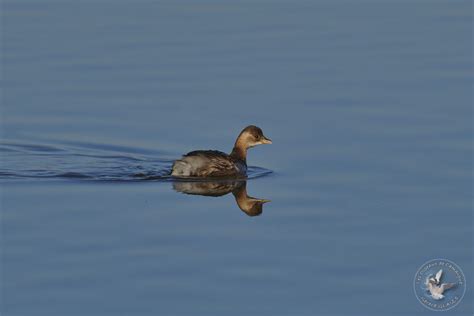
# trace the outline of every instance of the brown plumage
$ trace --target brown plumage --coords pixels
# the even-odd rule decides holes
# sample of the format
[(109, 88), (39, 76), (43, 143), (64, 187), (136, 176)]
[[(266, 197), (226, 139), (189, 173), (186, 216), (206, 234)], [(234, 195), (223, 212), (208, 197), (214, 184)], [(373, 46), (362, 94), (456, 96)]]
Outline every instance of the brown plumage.
[(246, 185), (246, 181), (238, 180), (226, 181), (224, 182), (220, 181), (202, 181), (182, 182), (178, 181), (173, 183), (173, 188), (177, 191), (187, 194), (196, 195), (211, 196), (216, 197), (225, 195), (229, 193), (232, 193), (239, 208), (249, 216), (256, 216), (261, 214), (263, 210), (263, 204), (270, 202), (270, 200), (251, 197), (247, 194)]
[(229, 177), (238, 178), (246, 177), (247, 167), (246, 160), (248, 148), (261, 144), (272, 144), (271, 140), (265, 137), (261, 129), (252, 125), (245, 128), (238, 136), (230, 155), (219, 151), (211, 150), (204, 150), (192, 151), (173, 163), (171, 175), (177, 177), (190, 177), (213, 178)]

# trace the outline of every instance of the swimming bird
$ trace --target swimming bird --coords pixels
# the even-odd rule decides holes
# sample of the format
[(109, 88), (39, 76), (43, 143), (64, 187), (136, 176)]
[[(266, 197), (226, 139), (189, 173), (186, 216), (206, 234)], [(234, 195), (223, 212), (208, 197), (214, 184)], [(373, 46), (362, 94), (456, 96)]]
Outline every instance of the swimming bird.
[(428, 278), (426, 283), (427, 283), (428, 290), (431, 294), (432, 298), (436, 300), (440, 300), (444, 298), (444, 294), (443, 296), (444, 291), (449, 289), (455, 286), (457, 284), (453, 283), (441, 283), (441, 278), (443, 272), (441, 268), (436, 274), (434, 278), (432, 276)]
[(173, 163), (171, 175), (175, 177), (219, 178), (225, 177), (232, 178), (245, 178), (247, 174), (247, 165), (246, 161), (247, 155), (247, 150), (252, 147), (262, 144), (272, 144), (272, 141), (265, 136), (260, 128), (254, 125), (250, 125), (243, 129), (236, 139), (234, 146), (230, 154), (214, 150), (200, 150), (187, 153), (181, 159), (177, 160)]

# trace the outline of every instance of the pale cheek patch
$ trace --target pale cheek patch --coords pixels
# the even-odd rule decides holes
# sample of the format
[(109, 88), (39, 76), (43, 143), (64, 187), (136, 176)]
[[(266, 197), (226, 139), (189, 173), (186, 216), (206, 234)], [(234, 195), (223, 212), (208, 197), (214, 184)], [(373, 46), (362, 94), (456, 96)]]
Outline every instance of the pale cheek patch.
[(263, 142), (261, 141), (256, 141), (258, 142), (253, 142), (249, 143), (249, 147), (255, 147), (255, 146), (263, 144)]

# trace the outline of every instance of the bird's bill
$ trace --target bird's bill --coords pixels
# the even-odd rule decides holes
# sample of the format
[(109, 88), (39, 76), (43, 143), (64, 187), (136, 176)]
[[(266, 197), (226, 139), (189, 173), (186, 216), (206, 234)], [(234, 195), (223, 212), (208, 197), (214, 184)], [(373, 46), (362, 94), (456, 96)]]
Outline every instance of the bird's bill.
[(264, 204), (270, 202), (271, 202), (271, 200), (265, 199), (256, 198), (252, 197), (248, 196), (250, 197), (247, 197), (249, 201), (257, 203)]
[(264, 136), (263, 135), (262, 142), (261, 140), (262, 144), (272, 144), (272, 140)]

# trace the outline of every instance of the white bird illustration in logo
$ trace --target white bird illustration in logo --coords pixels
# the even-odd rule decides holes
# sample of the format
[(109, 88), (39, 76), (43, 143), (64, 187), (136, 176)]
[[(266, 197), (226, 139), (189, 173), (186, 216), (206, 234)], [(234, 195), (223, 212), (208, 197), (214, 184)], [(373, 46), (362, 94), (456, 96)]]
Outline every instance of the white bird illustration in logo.
[(442, 272), (442, 269), (437, 272), (435, 276), (431, 276), (427, 278), (426, 283), (427, 288), (431, 294), (431, 297), (436, 300), (440, 300), (444, 298), (444, 294), (443, 296), (444, 291), (449, 289), (455, 286), (457, 284), (453, 283), (441, 283), (441, 279), (443, 271)]

